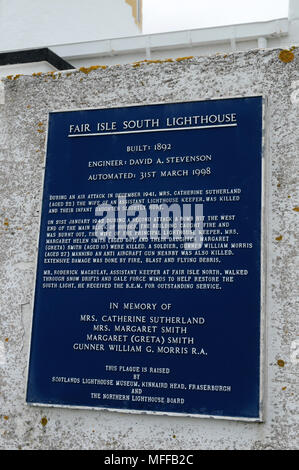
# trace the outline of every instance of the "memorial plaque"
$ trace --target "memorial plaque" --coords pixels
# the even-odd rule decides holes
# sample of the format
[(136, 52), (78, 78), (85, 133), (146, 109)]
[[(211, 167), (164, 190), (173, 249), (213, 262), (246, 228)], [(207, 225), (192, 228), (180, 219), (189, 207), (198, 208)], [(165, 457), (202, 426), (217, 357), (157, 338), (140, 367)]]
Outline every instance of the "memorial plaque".
[(46, 162), (37, 266), (27, 392), (27, 403), (39, 405), (63, 406), (250, 420), (261, 420), (261, 394), (262, 256), (262, 163), (263, 97), (252, 97), (55, 112), (49, 113)]

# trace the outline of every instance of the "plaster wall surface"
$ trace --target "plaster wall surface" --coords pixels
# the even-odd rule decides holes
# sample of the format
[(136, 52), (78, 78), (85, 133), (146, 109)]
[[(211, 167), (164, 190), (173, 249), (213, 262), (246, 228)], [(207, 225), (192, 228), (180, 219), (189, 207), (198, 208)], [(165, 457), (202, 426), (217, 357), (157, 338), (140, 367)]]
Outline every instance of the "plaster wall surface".
[(55, 69), (52, 65), (45, 61), (39, 61), (41, 62), (17, 64), (0, 66), (0, 77), (2, 77), (10, 75), (23, 74), (30, 75), (35, 72), (35, 73), (44, 72), (49, 72), (55, 70)]
[(49, 1), (27, 0), (0, 0), (0, 52), (7, 50), (23, 49), (44, 47), (54, 43), (63, 43), (86, 41), (115, 37), (139, 34), (139, 30), (134, 18), (132, 7), (124, 0), (85, 0), (82, 8), (82, 0), (53, 0)]
[[(298, 155), (299, 82), (299, 51), (282, 53), (277, 49), (263, 51), (258, 50), (160, 63), (146, 63), (68, 72), (46, 73), (3, 79), (0, 90), (0, 275), (0, 449), (7, 449), (206, 449), (298, 449), (298, 338), (296, 330), (297, 289), (295, 240), (298, 209), (296, 172)], [(27, 406), (25, 402), (25, 390), (32, 315), (32, 298), (45, 154), (44, 150), (48, 112), (52, 110), (118, 106), (139, 103), (165, 102), (251, 95), (263, 94), (267, 102), (265, 126), (266, 200), (266, 234), (267, 240), (265, 357), (264, 362), (264, 423), (256, 423), (221, 420), (122, 413), (92, 410)]]

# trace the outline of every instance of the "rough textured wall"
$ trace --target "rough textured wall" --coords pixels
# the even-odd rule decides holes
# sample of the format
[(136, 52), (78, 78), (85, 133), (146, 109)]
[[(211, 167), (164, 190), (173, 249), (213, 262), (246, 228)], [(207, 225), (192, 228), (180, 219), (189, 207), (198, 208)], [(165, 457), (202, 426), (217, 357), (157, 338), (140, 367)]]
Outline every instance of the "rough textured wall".
[[(296, 390), (296, 342), (296, 311), (295, 244), (298, 204), (295, 197), (299, 107), (299, 51), (295, 49), (281, 54), (280, 50), (257, 51), (200, 58), (185, 58), (172, 62), (144, 63), (106, 68), (81, 69), (73, 72), (40, 74), (28, 77), (9, 77), (3, 81), (4, 97), (0, 90), (0, 122), (1, 197), (0, 204), (1, 255), (0, 312), (0, 449), (247, 449), (289, 449), (298, 447), (296, 440), (298, 417)], [(45, 153), (44, 149), (48, 111), (70, 108), (78, 108), (203, 99), (220, 97), (262, 94), (268, 99), (266, 122), (267, 196), (267, 268), (265, 394), (265, 423), (251, 423), (193, 418), (137, 415), (105, 411), (79, 410), (29, 406), (25, 404), (25, 391), (32, 310), (31, 302), (39, 227), (39, 216)]]

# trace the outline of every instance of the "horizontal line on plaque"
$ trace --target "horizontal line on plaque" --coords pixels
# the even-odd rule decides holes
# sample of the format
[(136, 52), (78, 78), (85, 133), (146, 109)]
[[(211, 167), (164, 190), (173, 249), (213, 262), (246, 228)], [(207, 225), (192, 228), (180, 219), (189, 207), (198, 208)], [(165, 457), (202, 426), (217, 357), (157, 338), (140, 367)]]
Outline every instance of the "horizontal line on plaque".
[(225, 124), (204, 126), (190, 127), (172, 128), (154, 129), (150, 129), (134, 131), (120, 131), (116, 132), (98, 133), (76, 134), (69, 134), (68, 137), (85, 137), (113, 135), (140, 133), (154, 132), (173, 131), (192, 130), (205, 129), (212, 128), (235, 127), (237, 126), (236, 122), (235, 124)]

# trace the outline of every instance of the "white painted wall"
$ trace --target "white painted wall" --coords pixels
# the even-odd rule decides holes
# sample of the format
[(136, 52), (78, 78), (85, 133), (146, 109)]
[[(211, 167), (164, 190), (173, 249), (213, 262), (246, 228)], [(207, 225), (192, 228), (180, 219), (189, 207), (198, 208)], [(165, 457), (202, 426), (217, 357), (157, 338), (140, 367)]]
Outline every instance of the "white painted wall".
[(298, 0), (289, 0), (289, 18), (293, 20), (295, 19), (299, 19), (299, 4)]
[[(264, 22), (180, 31), (141, 35), (134, 19), (132, 9), (126, 0), (85, 0), (84, 4), (79, 0), (0, 0), (0, 51), (46, 46), (76, 68), (98, 65), (110, 65), (131, 63), (147, 59), (153, 60), (191, 56), (205, 56), (215, 54), (256, 49), (277, 48), (287, 49), (293, 46), (299, 46), (299, 0), (289, 0), (289, 18), (280, 19)], [(26, 64), (15, 72), (14, 67), (0, 67), (0, 77), (16, 73), (28, 74), (45, 71), (38, 63), (31, 67)]]
[(124, 0), (33, 0), (0, 0), (0, 51), (45, 47), (54, 44), (61, 44), (102, 39), (106, 38), (140, 34), (134, 19), (131, 6)]
[(289, 0), (289, 29), (289, 33), (290, 43), (293, 45), (299, 45), (299, 0)]
[(21, 74), (25, 75), (29, 75), (33, 73), (48, 72), (56, 70), (52, 65), (45, 61), (38, 62), (34, 62), (19, 64), (12, 64), (0, 66), (0, 77), (5, 77), (11, 75)]

